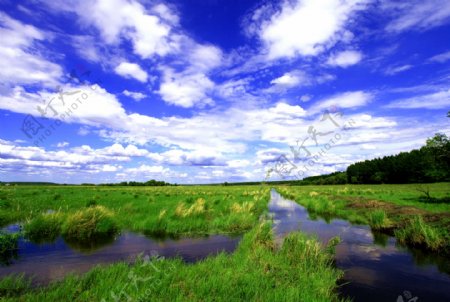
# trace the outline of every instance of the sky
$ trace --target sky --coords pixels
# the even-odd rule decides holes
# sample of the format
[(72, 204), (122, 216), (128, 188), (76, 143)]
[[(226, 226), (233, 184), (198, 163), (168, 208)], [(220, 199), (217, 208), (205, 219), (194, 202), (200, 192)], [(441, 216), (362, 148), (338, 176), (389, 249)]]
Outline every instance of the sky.
[(450, 104), (450, 0), (299, 0), (283, 1), (223, 0), (155, 1), (139, 0), (95, 0), (89, 1), (35, 0), (16, 1), (0, 0), (0, 181), (40, 181), (64, 183), (100, 183), (156, 179), (179, 184), (210, 183), (295, 179), (345, 170), (351, 163), (419, 148), (438, 131), (450, 135), (450, 119), (446, 117)]

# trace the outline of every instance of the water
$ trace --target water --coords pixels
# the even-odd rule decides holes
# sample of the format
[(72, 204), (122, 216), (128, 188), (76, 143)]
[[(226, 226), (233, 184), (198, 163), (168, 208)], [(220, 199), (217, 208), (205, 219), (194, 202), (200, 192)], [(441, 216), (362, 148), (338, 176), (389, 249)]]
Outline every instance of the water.
[[(424, 254), (417, 250), (408, 249), (397, 244), (395, 238), (388, 236), (371, 232), (370, 227), (358, 225), (352, 225), (346, 221), (337, 219), (327, 222), (323, 219), (314, 220), (310, 218), (306, 209), (294, 202), (283, 198), (277, 192), (272, 191), (268, 210), (273, 214), (274, 224), (274, 231), (279, 241), (290, 232), (297, 230), (310, 234), (314, 234), (324, 243), (338, 235), (342, 241), (336, 248), (336, 266), (345, 272), (339, 291), (343, 296), (353, 298), (353, 301), (391, 301), (395, 302), (404, 291), (409, 291), (413, 298), (418, 296), (418, 301), (450, 301), (450, 278), (448, 274), (450, 265), (449, 260)], [(406, 302), (410, 299), (402, 299)]]
[[(223, 251), (228, 253), (234, 251), (242, 237), (231, 237), (218, 235), (199, 238), (185, 238), (175, 240), (171, 239), (160, 241), (138, 234), (127, 232), (108, 242), (95, 243), (89, 247), (70, 244), (60, 238), (53, 243), (36, 244), (20, 238), (18, 252), (15, 258), (9, 259), (9, 265), (3, 265), (0, 269), (0, 278), (12, 273), (23, 273), (27, 276), (34, 276), (33, 281), (34, 285), (43, 285), (55, 280), (59, 280), (70, 273), (83, 273), (89, 271), (94, 265), (112, 263), (120, 261), (134, 261), (139, 254), (152, 256), (156, 255), (168, 258), (178, 256), (187, 262), (194, 262)], [(9, 227), (10, 231), (16, 227)]]

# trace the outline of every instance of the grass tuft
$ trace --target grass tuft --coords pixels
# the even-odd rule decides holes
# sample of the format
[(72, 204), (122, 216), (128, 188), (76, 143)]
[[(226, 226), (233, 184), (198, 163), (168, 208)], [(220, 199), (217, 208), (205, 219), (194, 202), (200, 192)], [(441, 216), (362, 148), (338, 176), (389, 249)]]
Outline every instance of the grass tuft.
[(398, 238), (399, 242), (409, 244), (416, 246), (423, 247), (436, 251), (445, 245), (445, 241), (440, 231), (425, 223), (421, 216), (416, 216), (410, 220), (404, 228), (395, 230), (395, 236)]
[(37, 243), (46, 242), (53, 242), (60, 234), (63, 221), (63, 216), (58, 213), (52, 213), (50, 214), (42, 214), (37, 216), (30, 221), (25, 224), (24, 228), (25, 236), (32, 241)]
[(12, 259), (17, 257), (18, 245), (18, 240), (21, 234), (17, 233), (12, 234), (6, 233), (0, 233), (0, 262), (4, 264), (9, 264), (11, 260)]
[(9, 298), (13, 297), (18, 296), (27, 291), (31, 288), (31, 282), (29, 279), (25, 279), (23, 275), (8, 275), (10, 276), (3, 277), (0, 281), (0, 297), (5, 298)]
[(80, 210), (69, 216), (63, 227), (63, 234), (67, 239), (77, 241), (83, 241), (94, 240), (95, 238), (113, 235), (118, 232), (118, 228), (111, 211), (102, 206), (96, 206)]
[(388, 227), (392, 224), (391, 223), (387, 216), (386, 212), (383, 210), (376, 210), (369, 213), (369, 223), (370, 225), (373, 229), (378, 230)]

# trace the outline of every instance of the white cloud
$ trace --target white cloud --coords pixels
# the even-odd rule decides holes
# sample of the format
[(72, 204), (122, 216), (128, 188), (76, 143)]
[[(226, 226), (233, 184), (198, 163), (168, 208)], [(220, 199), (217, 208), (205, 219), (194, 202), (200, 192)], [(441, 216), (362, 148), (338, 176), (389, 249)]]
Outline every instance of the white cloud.
[(448, 90), (444, 90), (428, 94), (415, 96), (410, 98), (402, 99), (394, 101), (387, 105), (386, 107), (391, 108), (414, 109), (418, 108), (431, 109), (444, 109), (450, 107), (450, 89)]
[(223, 55), (221, 50), (217, 47), (210, 45), (206, 45), (196, 44), (190, 47), (193, 49), (189, 53), (189, 60), (193, 67), (198, 70), (199, 69), (203, 70), (208, 71), (220, 65), (222, 61), (222, 57)]
[(125, 90), (122, 93), (126, 96), (133, 98), (135, 101), (139, 101), (147, 97), (148, 96), (140, 92), (136, 92)]
[(282, 76), (274, 79), (269, 83), (282, 86), (291, 87), (298, 85), (303, 80), (307, 79), (305, 74), (299, 73), (294, 74), (290, 73), (286, 73)]
[(309, 86), (316, 84), (321, 84), (335, 79), (335, 77), (331, 75), (327, 74), (322, 74), (312, 75), (300, 70), (294, 70), (289, 72), (288, 72), (279, 77), (272, 80), (271, 81), (272, 86), (266, 89), (262, 90), (263, 93), (281, 93), (291, 88)]
[(322, 110), (327, 109), (332, 107), (341, 108), (352, 108), (361, 107), (366, 105), (372, 100), (373, 96), (372, 94), (367, 92), (361, 91), (350, 92), (342, 93), (326, 99), (319, 101), (315, 103), (308, 109), (308, 113), (316, 113)]
[(121, 62), (114, 70), (117, 74), (122, 76), (126, 78), (133, 78), (141, 82), (145, 83), (148, 79), (148, 75), (138, 64), (126, 62)]
[(33, 26), (25, 24), (11, 18), (4, 13), (0, 12), (0, 35), (2, 39), (0, 47), (0, 80), (2, 83), (17, 84), (29, 84), (40, 83), (44, 85), (56, 85), (59, 81), (62, 74), (62, 68), (58, 65), (45, 59), (40, 50), (38, 43), (50, 38), (46, 33)]
[(310, 95), (302, 95), (300, 98), (301, 101), (304, 102), (309, 102), (307, 101), (311, 100), (312, 96)]
[(155, 174), (159, 174), (166, 173), (170, 170), (161, 166), (156, 166), (142, 165), (136, 168), (132, 168), (126, 169), (126, 172), (129, 173), (136, 173)]
[(391, 0), (382, 2), (382, 8), (392, 14), (395, 18), (386, 26), (386, 30), (390, 32), (400, 32), (411, 29), (420, 30), (427, 30), (447, 23), (450, 19), (450, 4), (448, 1), (436, 0), (413, 0), (401, 2)]
[(57, 147), (59, 148), (63, 148), (69, 146), (69, 142), (63, 141), (65, 142), (61, 142), (57, 143)]
[(92, 62), (99, 62), (102, 60), (102, 56), (99, 51), (97, 47), (97, 42), (95, 38), (94, 40), (94, 37), (86, 35), (76, 35), (71, 37), (72, 41), (72, 45), (81, 57), (86, 60)]
[(250, 165), (250, 161), (246, 160), (242, 160), (238, 159), (239, 160), (233, 160), (227, 161), (227, 163), (228, 167), (233, 168), (242, 168), (246, 167)]
[(449, 60), (450, 60), (450, 51), (448, 51), (434, 56), (428, 59), (428, 61), (433, 62), (443, 63)]
[(132, 0), (97, 0), (88, 2), (82, 1), (69, 1), (65, 2), (55, 1), (45, 1), (46, 4), (56, 11), (68, 11), (76, 13), (79, 17), (82, 24), (86, 26), (93, 26), (97, 28), (103, 41), (110, 45), (119, 45), (124, 39), (132, 42), (133, 52), (143, 58), (149, 58), (157, 55), (164, 56), (178, 49), (178, 36), (172, 33), (172, 28), (178, 24), (178, 18), (165, 4), (159, 4), (148, 10), (139, 2)]
[(346, 67), (357, 64), (361, 61), (363, 56), (362, 56), (361, 52), (357, 51), (351, 51), (347, 50), (349, 51), (343, 51), (336, 54), (335, 54), (328, 59), (327, 64), (333, 66), (337, 66), (345, 68)]
[(393, 66), (389, 67), (385, 72), (385, 74), (390, 75), (394, 75), (401, 72), (411, 69), (414, 66), (407, 64), (409, 65)]
[(170, 68), (163, 68), (163, 80), (160, 86), (159, 93), (165, 102), (172, 105), (176, 105), (181, 107), (188, 108), (196, 106), (201, 107), (214, 104), (214, 101), (208, 96), (215, 84), (203, 73), (191, 72), (190, 71), (179, 73), (175, 72)]
[[(363, 0), (328, 0), (324, 1), (308, 0), (299, 0), (294, 4), (290, 1), (283, 2), (281, 11), (273, 14), (270, 20), (262, 20), (261, 27), (258, 32), (259, 36), (265, 44), (268, 50), (268, 54), (269, 58), (274, 59), (286, 57), (290, 58), (298, 55), (305, 56), (318, 54), (327, 48), (332, 46), (339, 41), (348, 41), (352, 34), (348, 32), (345, 28), (348, 22), (356, 11), (364, 8), (367, 1)], [(256, 22), (259, 17), (252, 17)]]

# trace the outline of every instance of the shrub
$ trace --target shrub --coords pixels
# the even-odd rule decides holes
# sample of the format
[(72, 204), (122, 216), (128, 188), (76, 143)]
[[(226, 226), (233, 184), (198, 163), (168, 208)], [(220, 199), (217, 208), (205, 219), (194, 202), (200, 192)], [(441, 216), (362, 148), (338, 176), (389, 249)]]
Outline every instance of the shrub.
[(63, 227), (63, 234), (68, 240), (83, 241), (91, 240), (99, 237), (110, 236), (118, 232), (118, 228), (111, 211), (102, 206), (95, 206), (80, 210), (69, 216)]

